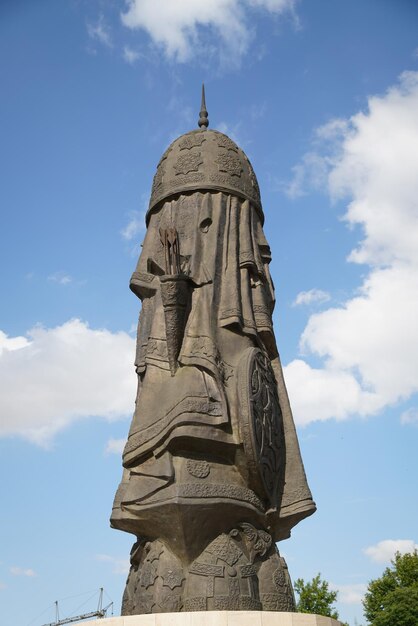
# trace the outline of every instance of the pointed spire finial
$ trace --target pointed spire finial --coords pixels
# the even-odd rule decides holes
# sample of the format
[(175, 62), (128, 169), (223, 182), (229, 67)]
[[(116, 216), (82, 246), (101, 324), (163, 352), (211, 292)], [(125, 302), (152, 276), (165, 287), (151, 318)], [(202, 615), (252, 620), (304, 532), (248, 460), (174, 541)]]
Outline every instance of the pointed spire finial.
[(200, 115), (198, 122), (199, 127), (203, 129), (207, 129), (209, 122), (208, 117), (208, 113), (206, 109), (205, 94), (205, 88), (203, 83), (202, 85), (202, 95)]

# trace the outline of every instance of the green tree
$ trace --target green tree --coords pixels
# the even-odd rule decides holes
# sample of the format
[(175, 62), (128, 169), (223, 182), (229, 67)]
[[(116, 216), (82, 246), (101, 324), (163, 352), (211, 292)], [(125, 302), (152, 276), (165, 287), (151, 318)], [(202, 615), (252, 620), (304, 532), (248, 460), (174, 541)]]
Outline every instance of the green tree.
[(418, 552), (416, 549), (413, 553), (401, 554), (397, 553), (391, 563), (390, 567), (386, 568), (381, 577), (370, 582), (363, 601), (364, 615), (371, 626), (417, 626), (418, 622)]
[(339, 592), (330, 590), (328, 582), (321, 580), (321, 576), (319, 572), (309, 583), (300, 578), (294, 582), (294, 588), (298, 596), (298, 601), (296, 607), (298, 612), (305, 613), (309, 613), (328, 616), (338, 620), (338, 613), (333, 605), (337, 598)]

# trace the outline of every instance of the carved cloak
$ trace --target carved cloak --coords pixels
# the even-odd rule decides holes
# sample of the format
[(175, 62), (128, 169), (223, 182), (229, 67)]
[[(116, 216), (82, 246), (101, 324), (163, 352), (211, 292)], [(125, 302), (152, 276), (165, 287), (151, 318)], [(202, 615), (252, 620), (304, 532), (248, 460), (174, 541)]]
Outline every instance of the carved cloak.
[[(272, 316), (275, 300), (273, 283), (269, 273), (270, 249), (263, 232), (260, 216), (249, 201), (223, 192), (194, 192), (177, 196), (151, 212), (141, 254), (130, 284), (131, 289), (142, 301), (137, 337), (136, 368), (138, 375), (138, 392), (135, 412), (124, 454), (124, 477), (116, 496), (112, 524), (125, 530), (124, 517), (130, 518), (129, 531), (142, 533), (140, 512), (151, 497), (154, 508), (157, 495), (163, 502), (165, 489), (176, 480), (173, 459), (176, 455), (223, 458), (262, 500), (263, 496), (251, 483), (243, 443), (243, 430), (237, 377), (245, 354), (256, 347), (268, 358), (274, 373), (283, 422), (284, 443), (281, 454), (280, 500), (276, 507), (263, 500), (271, 531), (276, 540), (289, 536), (291, 527), (315, 510), (302, 463), (272, 325)], [(161, 277), (165, 275), (165, 252), (161, 235), (167, 228), (175, 229), (179, 241), (181, 275), (187, 277), (188, 301), (184, 326), (181, 330), (177, 372), (172, 376), (167, 349), (168, 327), (161, 295)], [(138, 516), (137, 529), (132, 519)]]

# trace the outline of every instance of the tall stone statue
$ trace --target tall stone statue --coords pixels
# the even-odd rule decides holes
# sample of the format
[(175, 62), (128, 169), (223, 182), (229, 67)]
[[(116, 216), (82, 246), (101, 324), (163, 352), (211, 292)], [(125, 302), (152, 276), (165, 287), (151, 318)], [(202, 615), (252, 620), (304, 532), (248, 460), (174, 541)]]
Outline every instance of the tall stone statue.
[(274, 288), (269, 269), (271, 251), (263, 232), (264, 218), (256, 176), (246, 154), (226, 135), (210, 129), (203, 92), (199, 128), (176, 139), (161, 157), (154, 179), (143, 246), (130, 286), (142, 303), (138, 326), (136, 361), (138, 388), (135, 411), (123, 457), (124, 474), (115, 498), (111, 521), (113, 527), (136, 535), (122, 607), (122, 615), (184, 611), (247, 610), (294, 611), (294, 595), (285, 562), (274, 543), (290, 536), (291, 528), (316, 510), (306, 480), (272, 325)]

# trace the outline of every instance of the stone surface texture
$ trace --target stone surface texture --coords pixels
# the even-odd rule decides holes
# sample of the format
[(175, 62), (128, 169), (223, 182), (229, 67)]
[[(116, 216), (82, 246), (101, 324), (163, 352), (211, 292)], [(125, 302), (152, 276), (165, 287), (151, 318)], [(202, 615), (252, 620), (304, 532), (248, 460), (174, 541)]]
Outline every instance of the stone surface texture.
[[(289, 612), (283, 612), (277, 613), (257, 611), (209, 611), (204, 613), (170, 613), (151, 615), (143, 615), (107, 618), (100, 620), (100, 626), (342, 626), (340, 621), (327, 617), (308, 614)], [(97, 624), (97, 621), (85, 622), (86, 626)]]
[(304, 472), (272, 323), (275, 294), (269, 270), (271, 251), (263, 231), (263, 215), (257, 179), (246, 155), (224, 134), (207, 129), (207, 113), (202, 105), (201, 129), (182, 136), (168, 148), (157, 167), (147, 219), (147, 230), (130, 286), (142, 303), (137, 332), (136, 368), (138, 387), (135, 410), (123, 458), (124, 472), (115, 500), (110, 524), (137, 537), (131, 552), (131, 566), (122, 604), (122, 615), (200, 611), (294, 611), (294, 596), (287, 567), (274, 542), (288, 537), (293, 526), (316, 510)]

